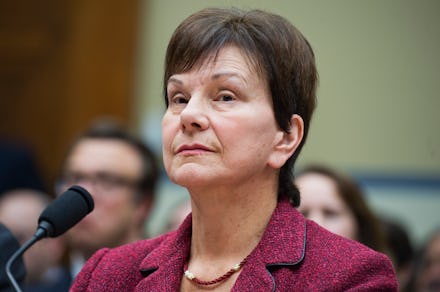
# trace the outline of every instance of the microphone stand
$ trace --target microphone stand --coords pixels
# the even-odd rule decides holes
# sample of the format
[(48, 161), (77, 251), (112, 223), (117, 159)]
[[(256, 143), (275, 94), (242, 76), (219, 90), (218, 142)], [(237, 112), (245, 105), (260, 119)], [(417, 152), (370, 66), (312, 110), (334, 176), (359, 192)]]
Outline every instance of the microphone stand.
[(41, 222), (39, 227), (31, 239), (24, 243), (9, 259), (5, 267), (8, 279), (10, 283), (15, 290), (17, 292), (22, 292), (21, 288), (20, 287), (16, 281), (14, 276), (11, 271), (11, 268), (16, 259), (19, 257), (29, 248), (35, 243), (41, 239), (47, 236), (47, 231), (49, 231), (44, 228), (47, 227), (51, 228), (50, 227), (47, 222), (42, 221), (44, 222)]
[[(20, 256), (30, 247), (36, 242), (41, 239), (48, 236), (53, 237), (59, 236), (77, 223), (94, 209), (94, 201), (88, 191), (79, 186), (72, 186), (45, 209), (40, 216), (38, 220), (39, 224), (34, 236), (29, 240), (12, 255), (7, 262), (6, 267), (6, 271), (9, 282), (17, 292), (21, 292), (21, 289), (15, 279), (11, 272), (11, 268), (16, 259)], [(69, 211), (63, 213), (58, 210), (62, 210)]]

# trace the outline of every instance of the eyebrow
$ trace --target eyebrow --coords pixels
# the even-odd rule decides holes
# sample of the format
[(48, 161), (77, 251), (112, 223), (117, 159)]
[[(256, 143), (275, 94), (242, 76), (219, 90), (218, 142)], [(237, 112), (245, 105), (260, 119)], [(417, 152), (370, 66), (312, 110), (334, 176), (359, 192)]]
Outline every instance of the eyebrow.
[[(219, 79), (223, 77), (235, 77), (239, 79), (245, 83), (247, 83), (246, 79), (241, 75), (237, 73), (233, 72), (218, 72), (220, 73), (215, 73), (211, 78), (212, 80), (216, 80)], [(170, 77), (167, 83), (167, 84), (172, 83), (176, 83), (180, 85), (183, 85), (183, 81), (179, 79), (174, 77)]]
[(215, 80), (223, 77), (232, 78), (230, 77), (235, 78), (244, 83), (245, 84), (247, 84), (248, 83), (246, 79), (241, 74), (233, 72), (218, 72), (220, 73), (215, 73), (212, 77), (213, 80)]
[(183, 84), (183, 81), (180, 80), (176, 78), (172, 77), (171, 76), (168, 80), (167, 84), (172, 83), (177, 83), (181, 85)]

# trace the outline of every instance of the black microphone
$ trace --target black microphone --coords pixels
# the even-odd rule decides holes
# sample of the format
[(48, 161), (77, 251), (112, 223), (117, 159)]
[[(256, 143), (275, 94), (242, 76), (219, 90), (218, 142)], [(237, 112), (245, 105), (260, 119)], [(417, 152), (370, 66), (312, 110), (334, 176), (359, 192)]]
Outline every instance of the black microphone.
[(56, 237), (62, 234), (72, 227), (94, 209), (94, 203), (93, 199), (87, 190), (79, 186), (72, 186), (65, 192), (51, 203), (41, 214), (38, 220), (39, 225), (33, 237), (20, 247), (9, 259), (6, 265), (6, 270), (9, 281), (16, 291), (22, 291), (10, 271), (12, 265), (16, 259), (20, 256), (30, 247), (39, 240), (46, 237)]

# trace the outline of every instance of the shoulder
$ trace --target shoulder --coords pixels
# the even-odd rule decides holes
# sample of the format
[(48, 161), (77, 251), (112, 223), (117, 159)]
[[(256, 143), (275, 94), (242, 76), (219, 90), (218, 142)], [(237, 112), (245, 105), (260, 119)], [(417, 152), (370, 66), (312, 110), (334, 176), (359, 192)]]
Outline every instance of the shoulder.
[[(303, 215), (290, 205), (287, 200), (280, 200), (270, 220), (260, 243), (239, 276), (244, 280), (240, 284), (240, 288), (253, 286), (260, 290), (260, 286), (272, 282), (277, 291), (345, 291), (349, 290), (376, 291), (397, 291), (397, 284), (391, 261), (383, 254), (376, 252), (361, 244), (329, 232), (312, 221), (305, 219)], [(266, 271), (271, 275), (267, 275)]]
[(355, 256), (357, 258), (368, 257), (381, 254), (356, 241), (348, 239), (333, 233), (323, 228), (311, 220), (306, 220), (306, 252), (314, 251), (307, 256), (314, 256), (322, 252), (333, 258), (341, 257), (345, 257), (349, 255)]
[(112, 267), (120, 268), (125, 267), (129, 267), (138, 268), (139, 264), (145, 257), (147, 255), (158, 248), (161, 244), (174, 233), (168, 233), (152, 239), (148, 239), (139, 241), (121, 246), (116, 248), (110, 249), (106, 248), (99, 251), (89, 260), (87, 264), (98, 264), (103, 267), (108, 265)]
[[(121, 283), (121, 288), (135, 287), (142, 278), (139, 268), (140, 264), (145, 257), (160, 246), (168, 238), (173, 236), (174, 232), (151, 239), (143, 240), (118, 247), (112, 249), (108, 248), (104, 248), (96, 252), (86, 263), (76, 278), (72, 287), (71, 291), (84, 291), (89, 288), (93, 288), (92, 290), (100, 291), (111, 288), (118, 288)], [(91, 283), (93, 283), (94, 287), (90, 287)]]
[(352, 289), (371, 290), (377, 290), (395, 291), (397, 287), (396, 277), (390, 259), (384, 254), (377, 252), (358, 242), (341, 237), (328, 231), (311, 221), (307, 220), (306, 244), (304, 262), (304, 268), (308, 267), (313, 268), (315, 272), (328, 273), (334, 287), (339, 287), (344, 290)]

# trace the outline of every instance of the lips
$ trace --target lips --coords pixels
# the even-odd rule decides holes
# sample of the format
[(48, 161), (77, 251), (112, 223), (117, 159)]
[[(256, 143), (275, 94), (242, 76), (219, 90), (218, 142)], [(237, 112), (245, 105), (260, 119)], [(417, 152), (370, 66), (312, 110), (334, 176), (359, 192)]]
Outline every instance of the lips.
[(184, 144), (180, 146), (179, 146), (176, 153), (179, 154), (191, 155), (202, 154), (208, 152), (214, 152), (210, 148), (201, 144)]

